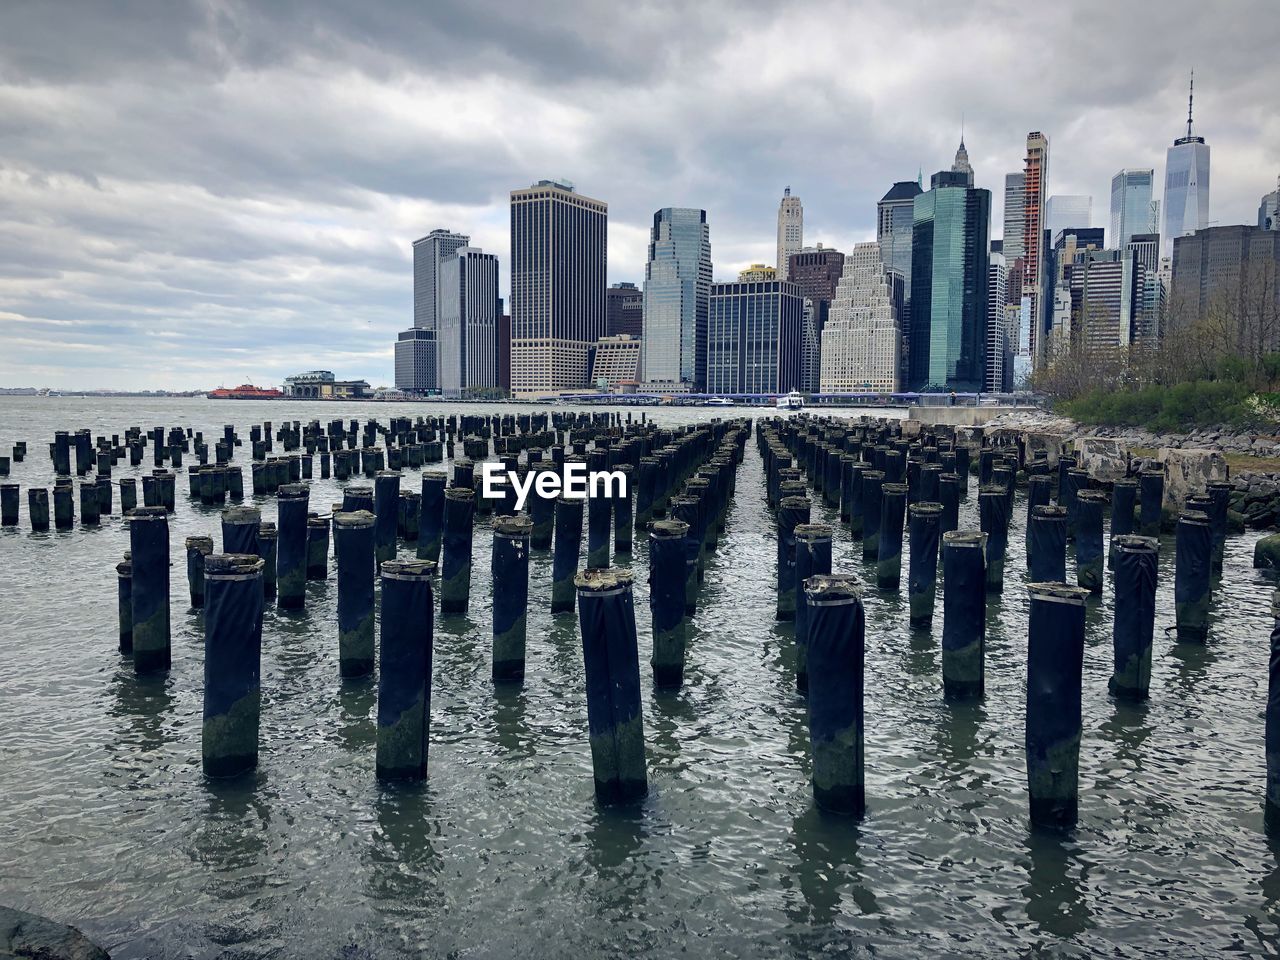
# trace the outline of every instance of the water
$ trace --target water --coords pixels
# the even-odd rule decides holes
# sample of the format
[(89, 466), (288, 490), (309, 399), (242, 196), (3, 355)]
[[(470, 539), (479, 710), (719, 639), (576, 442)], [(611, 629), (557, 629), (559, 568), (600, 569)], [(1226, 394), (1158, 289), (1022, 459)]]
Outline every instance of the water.
[[(33, 535), (25, 523), (0, 535), (0, 901), (79, 925), (119, 958), (517, 956), (1035, 956), (1280, 954), (1280, 845), (1269, 845), (1262, 825), (1269, 579), (1250, 568), (1254, 534), (1230, 538), (1207, 647), (1178, 646), (1162, 632), (1173, 624), (1171, 539), (1163, 542), (1151, 703), (1122, 706), (1109, 699), (1111, 592), (1089, 606), (1078, 829), (1065, 837), (1030, 832), (1022, 752), (1027, 608), (1021, 497), (1014, 513), (1004, 594), (989, 602), (987, 697), (974, 707), (944, 704), (940, 676), (941, 595), (932, 633), (908, 630), (905, 592), (893, 597), (867, 589), (867, 819), (859, 824), (817, 813), (811, 802), (804, 703), (794, 694), (792, 625), (774, 623), (774, 537), (754, 441), (750, 441), (724, 538), (702, 588), (682, 691), (657, 695), (643, 682), (651, 796), (634, 813), (598, 810), (593, 793), (576, 619), (549, 617), (550, 555), (533, 556), (527, 677), (522, 687), (494, 689), (489, 677), (489, 533), (477, 527), (470, 617), (437, 623), (429, 781), (423, 787), (379, 787), (374, 778), (375, 685), (338, 679), (334, 580), (309, 584), (306, 612), (264, 617), (261, 766), (246, 783), (206, 783), (200, 770), (202, 616), (186, 609), (185, 568), (173, 565), (173, 669), (165, 680), (139, 680), (116, 651), (115, 563), (129, 539), (118, 515), (97, 528)], [(216, 435), (229, 420), (245, 435), (251, 421), (428, 414), (442, 409), (422, 404), (388, 405), (14, 398), (0, 401), (0, 444), (26, 438), (31, 453), (11, 479), (51, 484), (46, 445), (56, 428), (190, 425)], [(184, 535), (217, 532), (217, 510), (188, 502), (182, 477), (172, 535), (176, 562)], [(875, 581), (857, 546), (836, 523), (835, 568)], [(643, 670), (649, 654), (645, 548), (638, 545), (636, 598)], [(314, 482), (313, 505), (339, 500), (335, 481)], [(724, 411), (652, 410), (651, 417), (676, 421)], [(974, 485), (961, 524), (977, 526)]]

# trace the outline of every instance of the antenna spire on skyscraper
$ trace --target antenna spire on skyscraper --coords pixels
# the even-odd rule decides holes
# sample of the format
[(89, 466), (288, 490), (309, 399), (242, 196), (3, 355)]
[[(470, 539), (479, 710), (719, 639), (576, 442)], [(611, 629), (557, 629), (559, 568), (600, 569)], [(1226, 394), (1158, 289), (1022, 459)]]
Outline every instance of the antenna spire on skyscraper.
[(1191, 69), (1188, 106), (1187, 131), (1187, 136), (1189, 140), (1192, 135), (1192, 113), (1194, 90), (1194, 69)]

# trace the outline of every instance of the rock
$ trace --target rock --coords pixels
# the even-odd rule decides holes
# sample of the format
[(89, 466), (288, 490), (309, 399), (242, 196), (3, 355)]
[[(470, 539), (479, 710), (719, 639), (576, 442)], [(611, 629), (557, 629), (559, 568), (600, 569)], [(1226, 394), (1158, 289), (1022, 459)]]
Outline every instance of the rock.
[(1280, 534), (1273, 534), (1259, 539), (1255, 546), (1253, 562), (1254, 568), (1267, 569), (1280, 569)]
[(1128, 475), (1129, 459), (1128, 449), (1118, 440), (1097, 438), (1080, 438), (1075, 441), (1076, 453), (1080, 467), (1088, 471), (1091, 476), (1109, 484)]
[(108, 953), (94, 944), (78, 930), (36, 915), (0, 906), (0, 958), (29, 958), (33, 960), (110, 960)]
[(1188, 496), (1204, 492), (1210, 482), (1224, 481), (1228, 479), (1228, 468), (1225, 460), (1219, 452), (1202, 448), (1173, 449), (1167, 446), (1159, 449), (1157, 459), (1162, 466), (1165, 474), (1164, 509), (1173, 511), (1180, 510)]
[(1056, 468), (1059, 456), (1065, 448), (1068, 438), (1065, 433), (1051, 432), (1036, 430), (1029, 430), (1024, 433), (1026, 460), (1033, 461), (1037, 452), (1042, 450), (1046, 452), (1048, 462), (1051, 468)]
[(1243, 533), (1246, 529), (1243, 515), (1237, 510), (1229, 509), (1227, 513), (1227, 527), (1228, 533), (1235, 534)]

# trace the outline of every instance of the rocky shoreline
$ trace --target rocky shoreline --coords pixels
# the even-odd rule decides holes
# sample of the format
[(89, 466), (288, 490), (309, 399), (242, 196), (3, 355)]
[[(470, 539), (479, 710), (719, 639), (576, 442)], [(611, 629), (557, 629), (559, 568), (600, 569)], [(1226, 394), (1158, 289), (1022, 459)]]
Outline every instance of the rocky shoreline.
[[(1032, 449), (1043, 442), (1052, 447), (1059, 439), (1065, 448), (1072, 449), (1095, 478), (1105, 482), (1149, 468), (1163, 469), (1166, 475), (1166, 505), (1171, 511), (1180, 508), (1188, 493), (1202, 492), (1208, 482), (1227, 481), (1233, 485), (1228, 520), (1231, 531), (1280, 529), (1280, 471), (1267, 458), (1280, 457), (1280, 437), (1202, 428), (1185, 434), (1158, 434), (1138, 428), (1120, 428), (1085, 425), (1041, 411), (1021, 411), (994, 417), (981, 428), (985, 436), (1021, 435)], [(1255, 566), (1280, 568), (1280, 533), (1260, 540), (1255, 553)], [(1260, 457), (1257, 466), (1227, 463), (1227, 455)], [(1134, 451), (1155, 451), (1154, 455), (1134, 455)]]

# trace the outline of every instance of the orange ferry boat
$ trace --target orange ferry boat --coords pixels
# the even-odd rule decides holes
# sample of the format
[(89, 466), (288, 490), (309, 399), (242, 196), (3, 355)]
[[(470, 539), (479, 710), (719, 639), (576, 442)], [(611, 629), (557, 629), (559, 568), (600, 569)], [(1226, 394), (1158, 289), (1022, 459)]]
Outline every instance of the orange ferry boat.
[(207, 397), (211, 399), (272, 399), (283, 398), (284, 394), (277, 388), (262, 388), (249, 384), (243, 384), (234, 388), (220, 387), (208, 393)]

